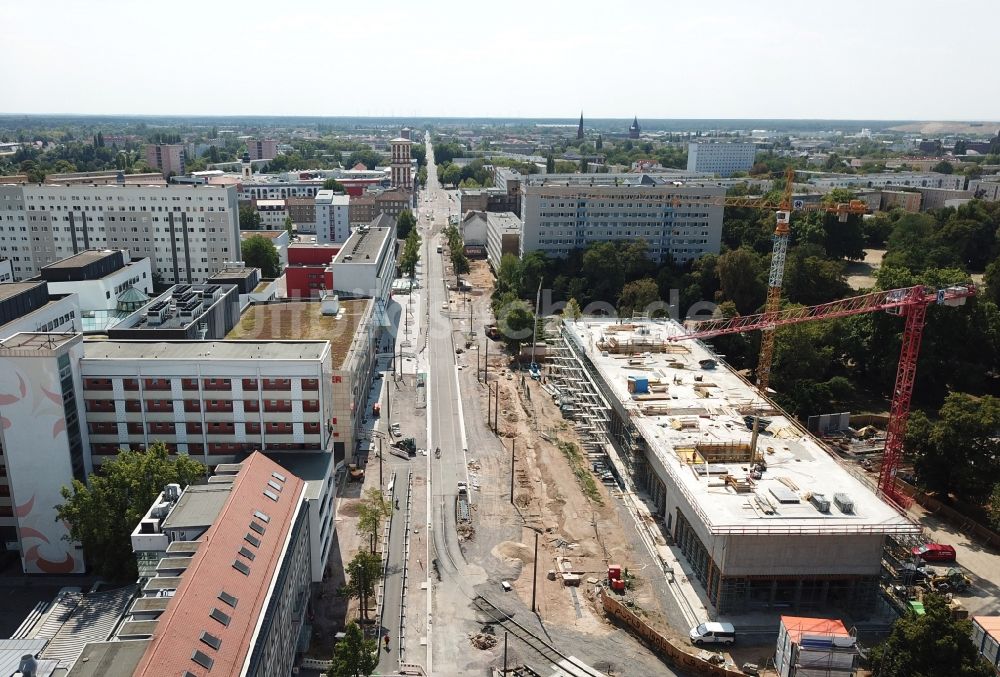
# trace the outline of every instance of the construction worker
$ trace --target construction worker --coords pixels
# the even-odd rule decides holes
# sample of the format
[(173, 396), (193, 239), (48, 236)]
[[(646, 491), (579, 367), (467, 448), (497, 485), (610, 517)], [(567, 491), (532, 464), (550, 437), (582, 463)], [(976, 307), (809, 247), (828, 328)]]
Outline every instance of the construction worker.
[(398, 510), (399, 508), (399, 500), (397, 497), (395, 500), (395, 509)]
[(389, 649), (389, 645), (390, 639), (389, 634), (384, 635), (384, 640), (385, 650), (388, 651)]

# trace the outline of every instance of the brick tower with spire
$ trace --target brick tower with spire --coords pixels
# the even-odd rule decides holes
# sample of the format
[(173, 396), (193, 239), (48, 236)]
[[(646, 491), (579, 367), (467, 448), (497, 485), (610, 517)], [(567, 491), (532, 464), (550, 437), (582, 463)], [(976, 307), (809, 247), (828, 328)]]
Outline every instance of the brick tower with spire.
[(577, 139), (579, 140), (584, 138), (584, 127), (583, 114), (581, 110), (581, 113), (577, 133)]

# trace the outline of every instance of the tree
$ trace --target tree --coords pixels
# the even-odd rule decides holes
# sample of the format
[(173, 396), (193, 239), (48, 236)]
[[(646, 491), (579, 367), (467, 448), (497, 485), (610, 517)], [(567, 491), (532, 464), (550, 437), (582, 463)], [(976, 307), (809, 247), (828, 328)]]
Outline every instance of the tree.
[(546, 155), (546, 173), (550, 174), (555, 173), (555, 161), (553, 155), (550, 153)]
[(342, 184), (335, 178), (329, 178), (324, 181), (323, 186), (323, 190), (331, 190), (337, 193), (341, 193), (342, 194), (347, 192), (346, 187)]
[(464, 252), (464, 247), (450, 248), (450, 255), (453, 271), (456, 276), (456, 283), (458, 284), (461, 275), (466, 274), (470, 272), (470, 263)]
[(116, 580), (135, 579), (137, 572), (129, 535), (166, 485), (175, 483), (185, 487), (203, 477), (206, 471), (202, 464), (186, 455), (170, 456), (164, 443), (156, 442), (146, 451), (121, 450), (114, 459), (105, 462), (98, 473), (90, 475), (87, 485), (75, 479), (70, 487), (62, 487), (61, 494), (65, 502), (56, 507), (58, 519), (68, 523), (70, 539), (81, 543), (90, 568), (99, 575)]
[(656, 281), (651, 278), (645, 278), (627, 283), (623, 287), (618, 299), (618, 309), (620, 317), (631, 317), (638, 313), (649, 312), (649, 308), (660, 301), (659, 290)]
[(946, 494), (953, 493), (960, 498), (977, 503), (985, 501), (1000, 481), (1000, 441), (995, 436), (996, 430), (1000, 429), (1000, 400), (991, 396), (975, 397), (966, 393), (952, 392), (947, 396), (936, 421), (932, 422), (922, 413), (914, 412), (907, 434), (907, 449), (916, 455), (914, 465), (919, 482), (929, 489)]
[(788, 301), (805, 305), (815, 305), (845, 297), (851, 292), (843, 276), (844, 265), (841, 261), (824, 258), (821, 246), (807, 244), (792, 248), (788, 255), (783, 282), (783, 288)]
[(991, 526), (995, 529), (1000, 529), (1000, 482), (993, 487), (987, 507), (988, 516)]
[(397, 229), (396, 238), (406, 240), (408, 237), (410, 232), (416, 225), (416, 219), (413, 213), (410, 209), (403, 209), (397, 217), (396, 226)]
[(1000, 257), (988, 265), (985, 270), (984, 279), (986, 287), (985, 291), (988, 298), (998, 305), (1000, 305)]
[(239, 207), (239, 226), (240, 230), (256, 230), (260, 228), (261, 220), (260, 214), (257, 211), (251, 204), (244, 204)]
[(353, 621), (346, 626), (343, 638), (334, 646), (333, 665), (327, 675), (329, 677), (358, 677), (371, 675), (378, 666), (378, 642), (374, 639), (366, 639), (360, 627)]
[(344, 569), (347, 579), (339, 593), (351, 599), (359, 599), (361, 619), (368, 620), (369, 599), (375, 594), (375, 588), (382, 575), (382, 567), (381, 556), (362, 548), (356, 554)]
[(766, 290), (765, 269), (761, 257), (748, 249), (742, 248), (721, 255), (718, 259), (718, 277), (721, 289), (722, 300), (728, 299), (734, 302), (738, 311), (742, 314), (752, 313), (764, 303)]
[(272, 241), (268, 238), (261, 235), (255, 235), (242, 241), (241, 249), (243, 260), (247, 266), (261, 268), (263, 278), (278, 278), (281, 273), (278, 253)]
[(952, 164), (946, 160), (942, 160), (933, 167), (931, 171), (944, 174), (954, 174), (954, 168)]
[(447, 163), (443, 168), (439, 170), (439, 179), (442, 184), (446, 184), (457, 185), (462, 179), (460, 167), (452, 163)]
[(379, 538), (380, 528), (383, 521), (392, 514), (392, 505), (379, 488), (369, 488), (364, 494), (359, 504), (359, 509), (358, 532), (370, 539), (372, 553), (375, 549), (375, 544)]
[(519, 353), (522, 342), (531, 342), (535, 321), (534, 313), (528, 303), (509, 293), (503, 296), (495, 305), (494, 313), (497, 320), (497, 326), (502, 335), (504, 343), (509, 351), (515, 354)]
[(290, 216), (286, 216), (284, 222), (285, 229), (288, 235), (288, 238), (290, 242), (293, 236), (294, 226), (294, 222)]
[(426, 166), (423, 166), (418, 169), (417, 176), (417, 180), (418, 184), (422, 187), (426, 185), (427, 181), (427, 170)]
[(399, 265), (403, 274), (408, 276), (412, 279), (415, 275), (416, 266), (420, 258), (419, 248), (420, 250), (421, 239), (416, 228), (411, 228), (404, 243), (403, 251), (399, 260)]
[(936, 594), (926, 594), (923, 599), (925, 615), (908, 614), (896, 620), (889, 638), (871, 650), (870, 661), (873, 672), (877, 677), (930, 677), (940, 675), (952, 677), (991, 677), (993, 670), (981, 656), (971, 638), (971, 622), (967, 620), (955, 620), (945, 598)]
[(564, 318), (568, 318), (574, 322), (581, 318), (582, 312), (579, 304), (575, 298), (571, 298), (567, 301), (562, 314)]

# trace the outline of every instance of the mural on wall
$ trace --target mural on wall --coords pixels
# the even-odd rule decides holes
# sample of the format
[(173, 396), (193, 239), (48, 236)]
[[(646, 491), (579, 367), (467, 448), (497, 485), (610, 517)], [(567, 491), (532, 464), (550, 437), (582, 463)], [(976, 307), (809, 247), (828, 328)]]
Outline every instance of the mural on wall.
[(26, 573), (47, 573), (51, 574), (82, 573), (84, 569), (83, 552), (68, 540), (69, 528), (64, 522), (56, 520), (55, 506), (61, 503), (60, 486), (71, 484), (73, 477), (57, 361), (55, 355), (23, 358), (8, 357), (0, 358), (0, 420), (13, 508), (22, 549), (22, 562)]

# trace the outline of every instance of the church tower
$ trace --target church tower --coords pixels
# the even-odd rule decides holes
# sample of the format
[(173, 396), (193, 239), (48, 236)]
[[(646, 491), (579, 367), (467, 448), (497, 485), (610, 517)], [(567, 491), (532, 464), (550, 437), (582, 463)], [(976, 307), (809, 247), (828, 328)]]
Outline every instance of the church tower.
[(577, 133), (577, 139), (581, 141), (584, 137), (584, 128), (583, 115), (581, 111), (581, 113)]
[(629, 139), (636, 139), (640, 138), (640, 127), (636, 116), (633, 121), (629, 128)]

